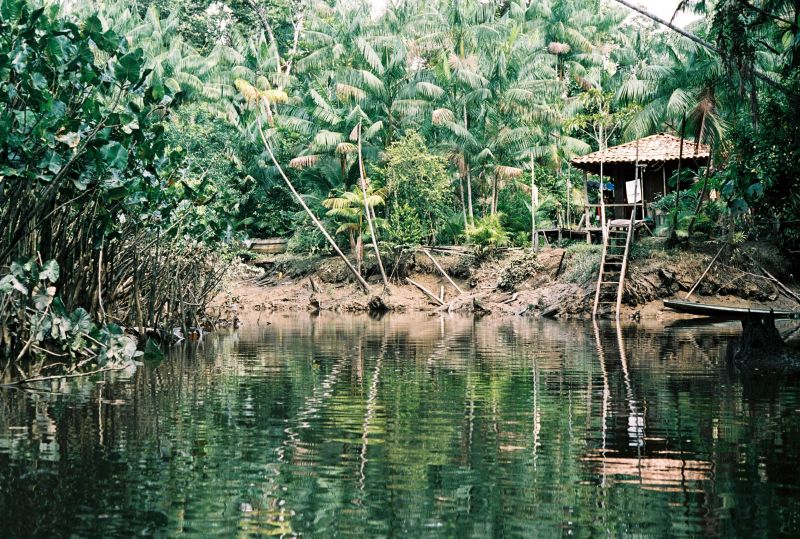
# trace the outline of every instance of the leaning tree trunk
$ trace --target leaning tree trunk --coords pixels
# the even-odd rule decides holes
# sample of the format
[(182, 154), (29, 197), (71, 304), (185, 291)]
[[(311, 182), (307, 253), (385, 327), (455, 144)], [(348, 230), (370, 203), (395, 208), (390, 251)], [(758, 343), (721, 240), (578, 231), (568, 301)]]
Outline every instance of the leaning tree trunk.
[(350, 271), (354, 276), (365, 294), (369, 294), (370, 292), (368, 284), (347, 258), (322, 224), (307, 205), (288, 178), (275, 157), (271, 147), (266, 138), (263, 131), (259, 120), (258, 125), (259, 133), (263, 143), (274, 165), (296, 199), (338, 255), (344, 262)]
[(376, 238), (375, 230), (367, 194), (367, 188), (362, 150), (362, 125), (359, 121), (358, 128), (358, 146), (359, 174), (362, 192), (365, 213), (377, 262), (379, 267), (384, 285), (384, 291), (389, 290), (389, 284), (382, 261)]

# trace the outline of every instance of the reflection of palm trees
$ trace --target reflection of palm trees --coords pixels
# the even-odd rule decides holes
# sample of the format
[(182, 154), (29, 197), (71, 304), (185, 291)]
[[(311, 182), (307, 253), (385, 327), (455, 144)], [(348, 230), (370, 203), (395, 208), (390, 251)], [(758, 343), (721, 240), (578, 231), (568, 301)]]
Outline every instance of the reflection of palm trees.
[[(541, 413), (538, 400), (540, 384), (539, 383), (539, 371), (535, 355), (534, 353), (532, 366), (533, 374), (533, 443), (532, 447), (533, 453), (533, 467), (535, 472), (537, 468), (538, 452), (538, 448), (540, 444), (539, 437), (541, 430)], [(534, 475), (534, 480), (536, 479)]]
[(375, 368), (368, 395), (365, 416), (362, 429), (362, 444), (360, 452), (359, 483), (359, 488), (363, 493), (365, 486), (365, 471), (367, 460), (366, 456), (367, 452), (369, 427), (375, 415), (377, 396), (378, 389), (382, 364), (387, 349), (388, 337), (388, 331), (384, 331), (380, 352), (376, 360)]

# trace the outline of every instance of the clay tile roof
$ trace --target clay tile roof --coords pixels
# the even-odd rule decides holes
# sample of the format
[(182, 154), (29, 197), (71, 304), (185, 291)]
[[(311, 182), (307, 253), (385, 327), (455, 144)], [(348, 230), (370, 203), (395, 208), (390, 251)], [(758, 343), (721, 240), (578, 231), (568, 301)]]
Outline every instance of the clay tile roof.
[[(680, 138), (669, 134), (661, 133), (610, 148), (571, 159), (571, 163), (577, 168), (593, 172), (601, 162), (610, 163), (635, 163), (637, 159), (637, 143), (639, 163), (671, 161), (678, 161), (680, 154)], [(705, 161), (710, 157), (710, 146), (703, 144), (698, 145), (693, 141), (684, 139), (683, 158), (688, 160)]]

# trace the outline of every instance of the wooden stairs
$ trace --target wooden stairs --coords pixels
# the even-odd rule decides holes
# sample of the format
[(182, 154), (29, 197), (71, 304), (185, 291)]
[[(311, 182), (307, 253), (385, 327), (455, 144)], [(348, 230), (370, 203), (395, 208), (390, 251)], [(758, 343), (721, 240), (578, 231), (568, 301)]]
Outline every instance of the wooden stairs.
[(604, 233), (603, 249), (600, 269), (597, 281), (595, 298), (593, 310), (593, 317), (611, 314), (611, 307), (617, 320), (619, 319), (628, 260), (633, 238), (635, 221), (618, 219), (609, 222), (607, 229)]

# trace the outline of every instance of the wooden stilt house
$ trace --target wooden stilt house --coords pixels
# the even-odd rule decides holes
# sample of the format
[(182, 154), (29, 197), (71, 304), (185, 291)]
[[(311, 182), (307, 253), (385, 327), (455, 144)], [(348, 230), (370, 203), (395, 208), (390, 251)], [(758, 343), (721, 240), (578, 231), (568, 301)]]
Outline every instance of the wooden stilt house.
[[(614, 186), (613, 204), (605, 205), (613, 209), (613, 217), (617, 219), (629, 219), (636, 199), (630, 195), (634, 192), (630, 182), (635, 182), (636, 178), (641, 178), (641, 211), (637, 211), (637, 220), (646, 217), (654, 217), (651, 205), (658, 196), (674, 191), (675, 187), (670, 185), (669, 180), (678, 168), (680, 162), (683, 169), (695, 171), (708, 164), (710, 157), (710, 146), (685, 139), (682, 143), (680, 138), (669, 134), (661, 133), (572, 159), (571, 163), (574, 167), (584, 171), (585, 175), (591, 174), (603, 177), (602, 183), (612, 182)], [(600, 205), (589, 205), (596, 208)]]

